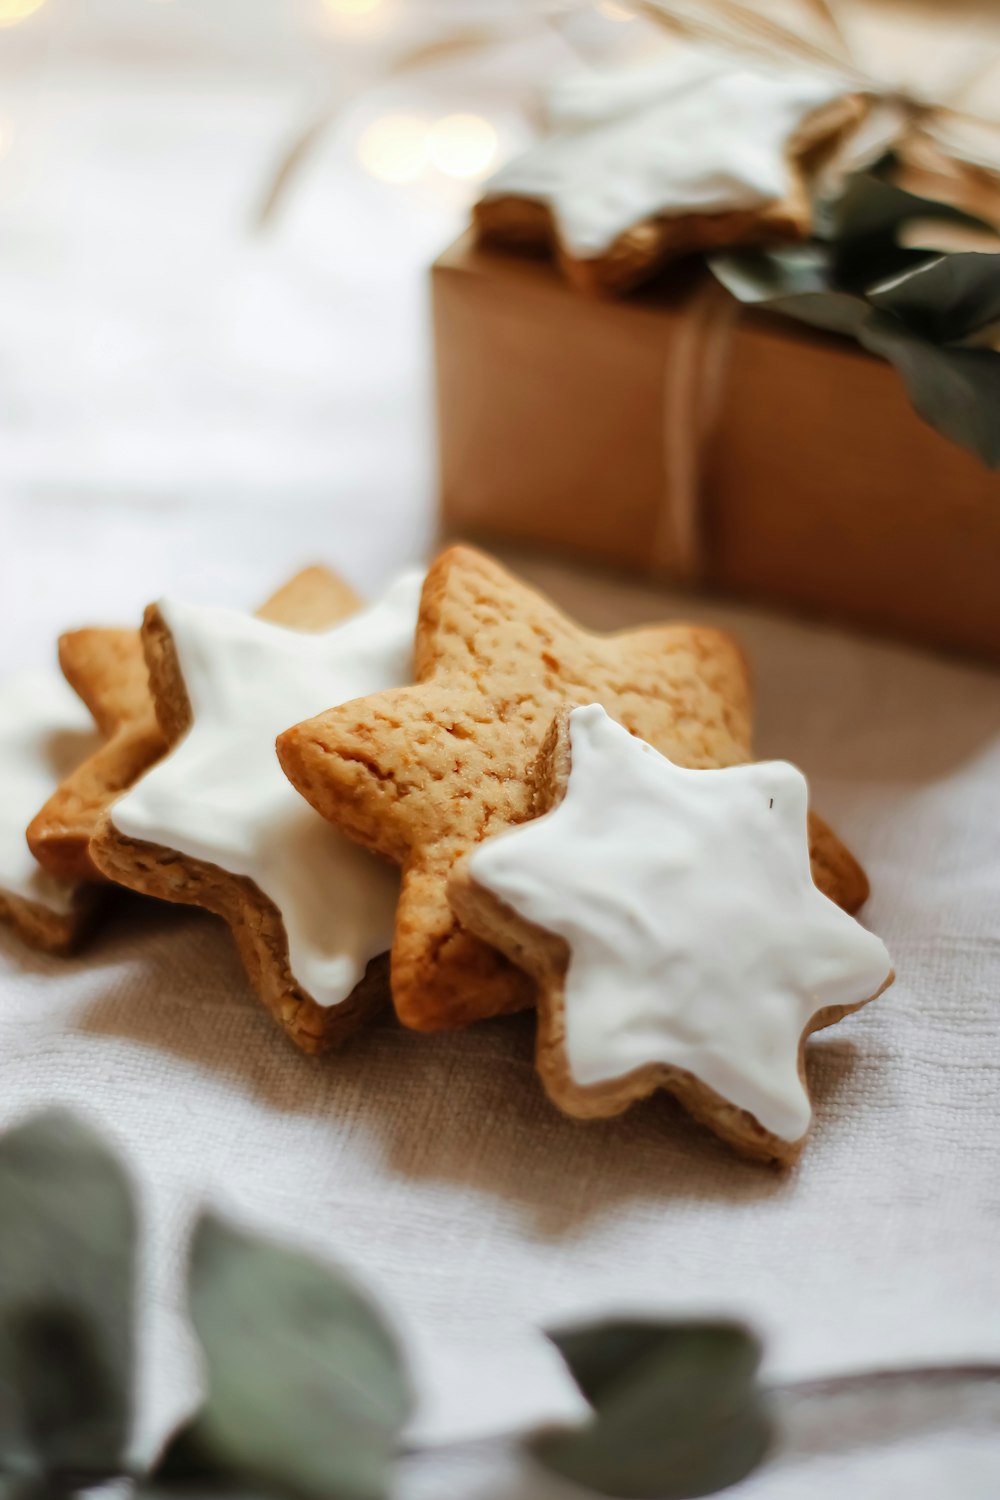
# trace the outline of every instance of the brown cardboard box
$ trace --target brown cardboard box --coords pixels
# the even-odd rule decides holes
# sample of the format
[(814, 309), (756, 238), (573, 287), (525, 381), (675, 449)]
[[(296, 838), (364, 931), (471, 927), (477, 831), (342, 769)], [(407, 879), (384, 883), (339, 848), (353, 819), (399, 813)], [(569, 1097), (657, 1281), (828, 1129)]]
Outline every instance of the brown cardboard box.
[(914, 413), (896, 371), (848, 341), (808, 331), (785, 319), (740, 310), (701, 267), (678, 268), (660, 286), (622, 302), (598, 301), (573, 292), (547, 263), (478, 248), (467, 234), (440, 258), (433, 270), (442, 513), (448, 531), (539, 546), (836, 618), (932, 644), (1000, 659), (1000, 476), (929, 427)]

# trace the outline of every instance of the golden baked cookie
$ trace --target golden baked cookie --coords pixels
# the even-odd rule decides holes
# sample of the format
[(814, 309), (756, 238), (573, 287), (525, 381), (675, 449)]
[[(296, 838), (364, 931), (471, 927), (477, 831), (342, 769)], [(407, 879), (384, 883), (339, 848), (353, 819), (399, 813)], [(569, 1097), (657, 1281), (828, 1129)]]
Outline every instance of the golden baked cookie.
[(485, 840), (457, 862), (448, 881), (451, 904), (467, 930), (494, 944), (538, 984), (537, 1067), (547, 1092), (561, 1110), (580, 1119), (616, 1115), (660, 1087), (674, 1094), (694, 1116), (743, 1154), (787, 1165), (801, 1150), (812, 1115), (803, 1062), (806, 1037), (870, 1001), (892, 981), (891, 963), (882, 942), (818, 891), (809, 865), (806, 781), (795, 768), (779, 761), (695, 772), (677, 767), (592, 705), (559, 711), (535, 769), (535, 818)]
[(398, 883), (396, 875), (331, 829), (291, 791), (274, 754), (274, 734), (295, 713), (368, 688), (411, 680), (413, 633), (420, 579), (402, 582), (385, 602), (362, 611), (353, 592), (324, 569), (312, 569), (292, 580), (257, 616), (166, 600), (147, 610), (142, 634), (152, 694), (170, 752), (123, 798), (113, 803), (98, 823), (91, 846), (94, 861), (112, 880), (161, 899), (204, 907), (228, 921), (252, 986), (291, 1039), (306, 1052), (319, 1052), (340, 1043), (387, 996), (385, 953), (391, 935)]
[(52, 875), (65, 880), (100, 881), (105, 879), (90, 857), (90, 839), (102, 813), (115, 797), (130, 786), (163, 752), (167, 744), (159, 727), (148, 687), (148, 675), (139, 632), (135, 629), (87, 628), (64, 634), (59, 641), (59, 660), (64, 676), (92, 715), (102, 741), (98, 749), (67, 776), (29, 824), (27, 841), (38, 862)]
[(58, 911), (43, 902), (22, 897), (0, 887), (0, 921), (11, 927), (26, 944), (41, 951), (62, 955), (73, 954), (89, 931), (98, 908), (97, 892), (91, 887), (77, 887), (72, 891), (67, 907)]
[(58, 672), (22, 672), (0, 683), (0, 918), (31, 946), (53, 952), (67, 952), (76, 947), (88, 931), (100, 904), (94, 888), (44, 871), (30, 850), (25, 834), (27, 823), (39, 805), (80, 762), (92, 754), (98, 740), (88, 713)]
[[(357, 841), (404, 868), (392, 953), (392, 991), (398, 1016), (419, 1031), (447, 1028), (533, 1004), (535, 987), (507, 958), (463, 928), (448, 904), (447, 881), (454, 862), (484, 837), (534, 816), (534, 764), (555, 712), (564, 704), (600, 703), (621, 723), (682, 766), (731, 766), (751, 759), (751, 703), (746, 665), (736, 642), (718, 630), (682, 624), (658, 625), (611, 635), (597, 635), (578, 627), (545, 598), (483, 553), (460, 545), (447, 550), (431, 567), (424, 586), (416, 638), (415, 685), (347, 703), (286, 731), (278, 740), (279, 759), (292, 782), (317, 810)], [(817, 877), (831, 896), (853, 909), (868, 891), (862, 870), (818, 819), (812, 833), (823, 868)]]
[[(92, 715), (103, 743), (65, 778), (28, 827), (28, 844), (41, 866), (56, 878), (73, 881), (103, 881), (107, 879), (90, 858), (90, 841), (102, 813), (166, 751), (167, 744), (149, 688), (149, 675), (140, 630), (119, 628), (86, 628), (64, 634), (59, 641), (59, 660), (64, 676)], [(360, 606), (349, 586), (320, 566), (301, 571), (259, 609), (259, 617), (303, 629), (313, 628), (313, 619), (321, 625)], [(172, 724), (172, 742), (179, 738), (177, 723)]]

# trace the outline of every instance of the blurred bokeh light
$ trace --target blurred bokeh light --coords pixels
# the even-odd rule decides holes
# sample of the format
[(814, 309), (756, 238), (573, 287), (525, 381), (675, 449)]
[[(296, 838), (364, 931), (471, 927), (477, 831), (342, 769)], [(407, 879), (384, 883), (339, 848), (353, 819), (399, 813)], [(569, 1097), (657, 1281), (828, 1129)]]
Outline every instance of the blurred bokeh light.
[(488, 120), (473, 114), (457, 113), (440, 118), (427, 132), (426, 151), (431, 164), (447, 175), (463, 179), (474, 180), (484, 176), (497, 156), (498, 140), (496, 129)]
[(46, 0), (0, 0), (0, 27), (14, 26), (27, 19), (42, 8)]
[(362, 165), (373, 176), (384, 182), (399, 184), (413, 182), (422, 174), (427, 161), (427, 124), (420, 116), (399, 113), (385, 115), (372, 122), (363, 132), (358, 143), (358, 155)]

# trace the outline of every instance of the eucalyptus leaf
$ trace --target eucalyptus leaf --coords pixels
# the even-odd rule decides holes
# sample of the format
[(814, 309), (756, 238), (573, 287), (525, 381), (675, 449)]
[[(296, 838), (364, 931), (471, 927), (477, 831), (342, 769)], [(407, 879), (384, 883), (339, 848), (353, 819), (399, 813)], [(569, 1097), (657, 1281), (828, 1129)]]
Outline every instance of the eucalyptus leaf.
[(269, 1500), (268, 1492), (243, 1482), (240, 1478), (198, 1451), (197, 1425), (184, 1429), (171, 1440), (152, 1472), (134, 1487), (136, 1500)]
[(938, 343), (959, 342), (1000, 321), (1000, 253), (967, 252), (942, 255), (905, 274), (869, 290), (869, 299), (879, 309), (891, 313), (913, 330)]
[(831, 272), (838, 285), (857, 290), (925, 262), (930, 252), (903, 247), (899, 242), (899, 232), (907, 222), (929, 220), (978, 229), (988, 229), (984, 222), (954, 207), (910, 193), (876, 171), (852, 174), (840, 195), (815, 205), (816, 235), (831, 246)]
[(342, 1275), (302, 1254), (252, 1237), (205, 1215), (195, 1229), (190, 1268), (191, 1313), (208, 1365), (207, 1403), (188, 1439), (210, 1465), (251, 1489), (308, 1500), (380, 1500), (386, 1496), (396, 1441), (412, 1405), (410, 1384), (397, 1343), (377, 1309)]
[(186, 1500), (195, 1500), (202, 1495), (248, 1495), (254, 1492), (246, 1487), (212, 1456), (201, 1433), (199, 1421), (197, 1417), (171, 1436), (141, 1487), (142, 1494), (161, 1497), (175, 1495)]
[(709, 263), (717, 278), (741, 301), (748, 304), (769, 303), (779, 298), (829, 291), (831, 283), (830, 251), (820, 243), (806, 243), (777, 249), (762, 248), (718, 253), (710, 257)]
[(38, 1116), (0, 1138), (0, 1467), (32, 1484), (52, 1479), (93, 1483), (122, 1467), (131, 1425), (133, 1379), (136, 1222), (129, 1183), (120, 1165), (92, 1131), (65, 1113), (55, 1112)]
[(915, 410), (929, 423), (956, 442), (976, 453), (989, 468), (1000, 468), (1000, 354), (990, 349), (968, 349), (936, 344), (908, 330), (900, 321), (887, 317), (876, 317), (861, 331), (861, 341), (869, 350), (890, 359), (902, 376)]
[(891, 236), (898, 226), (910, 218), (925, 217), (928, 210), (940, 209), (946, 217), (958, 211), (931, 202), (900, 187), (886, 176), (891, 170), (891, 156), (871, 170), (853, 173), (846, 179), (842, 192), (819, 200), (814, 209), (815, 232), (821, 239), (846, 243), (862, 243)]
[(858, 340), (864, 348), (896, 365), (917, 413), (941, 433), (976, 454), (989, 467), (1000, 467), (1000, 354), (990, 348), (955, 347), (959, 341), (995, 324), (1000, 314), (1000, 255), (969, 253), (924, 257), (919, 264), (859, 294), (838, 281), (835, 248), (815, 241), (805, 246), (728, 253), (711, 257), (708, 264), (721, 283), (744, 304)]
[[(132, 1492), (136, 1500), (269, 1500), (265, 1492), (243, 1485), (238, 1481), (223, 1475), (207, 1475), (180, 1477), (154, 1476), (137, 1484)], [(336, 1499), (331, 1491), (331, 1500)]]
[(681, 1500), (715, 1493), (741, 1480), (761, 1462), (771, 1440), (771, 1425), (762, 1391), (755, 1381), (761, 1353), (756, 1339), (740, 1325), (720, 1322), (700, 1324), (616, 1321), (550, 1335), (595, 1414), (583, 1427), (538, 1433), (528, 1442), (532, 1452), (547, 1468), (590, 1489), (625, 1500)]
[(856, 294), (838, 289), (833, 285), (831, 255), (826, 247), (814, 244), (776, 250), (753, 250), (715, 255), (708, 262), (717, 279), (742, 303), (786, 315), (826, 330), (855, 337), (871, 313), (867, 302)]

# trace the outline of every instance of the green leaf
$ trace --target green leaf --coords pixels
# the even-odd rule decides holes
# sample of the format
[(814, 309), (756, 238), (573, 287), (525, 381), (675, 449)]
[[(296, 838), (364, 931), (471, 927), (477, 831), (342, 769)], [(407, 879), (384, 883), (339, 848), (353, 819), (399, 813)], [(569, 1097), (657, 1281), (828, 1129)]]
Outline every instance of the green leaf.
[[(203, 1433), (200, 1418), (196, 1416), (170, 1437), (148, 1475), (135, 1486), (136, 1500), (271, 1500), (272, 1492), (257, 1484), (248, 1483), (230, 1467), (224, 1464), (210, 1452), (209, 1441)], [(331, 1490), (331, 1500), (337, 1499)]]
[(651, 1323), (625, 1321), (602, 1323), (551, 1336), (584, 1395), (594, 1408), (594, 1417), (583, 1427), (535, 1434), (528, 1446), (546, 1467), (590, 1489), (625, 1500), (679, 1500), (713, 1494), (741, 1480), (759, 1464), (770, 1444), (771, 1428), (762, 1393), (755, 1380), (761, 1352), (757, 1341), (741, 1326), (728, 1323)]
[(871, 313), (863, 297), (834, 288), (830, 252), (826, 247), (813, 244), (777, 250), (752, 250), (712, 256), (708, 262), (717, 279), (741, 302), (792, 317), (828, 331), (854, 336)]
[(720, 253), (710, 257), (709, 264), (718, 278), (740, 301), (750, 304), (771, 302), (779, 298), (829, 291), (831, 284), (829, 250), (816, 242), (774, 249), (754, 249)]
[(263, 1242), (205, 1215), (196, 1228), (191, 1256), (190, 1289), (192, 1318), (206, 1356), (208, 1400), (188, 1440), (209, 1464), (249, 1488), (304, 1500), (381, 1500), (386, 1495), (396, 1441), (412, 1405), (411, 1388), (396, 1340), (378, 1311), (345, 1277), (296, 1251)]
[(860, 332), (863, 346), (891, 360), (902, 376), (914, 408), (923, 419), (945, 435), (978, 455), (989, 468), (1000, 468), (1000, 354), (990, 349), (968, 349), (938, 345), (918, 336), (894, 318), (878, 316)]
[(134, 1375), (135, 1216), (129, 1183), (120, 1165), (90, 1130), (67, 1114), (56, 1112), (40, 1115), (0, 1138), (0, 1466), (32, 1483), (50, 1476), (76, 1476), (93, 1483), (122, 1467), (131, 1424), (131, 1393)]
[(841, 195), (818, 204), (815, 212), (816, 234), (831, 247), (831, 276), (838, 285), (857, 291), (927, 261), (931, 252), (903, 247), (899, 243), (899, 230), (912, 220), (929, 220), (981, 229), (990, 228), (983, 221), (950, 206), (910, 193), (878, 173), (856, 173), (848, 179)]
[(200, 1432), (199, 1420), (195, 1418), (192, 1422), (182, 1427), (171, 1436), (149, 1474), (137, 1488), (137, 1493), (164, 1500), (169, 1496), (176, 1496), (180, 1500), (198, 1500), (202, 1496), (227, 1496), (233, 1499), (258, 1493), (242, 1484), (212, 1457)]
[(869, 299), (877, 307), (892, 314), (912, 329), (935, 343), (959, 342), (1000, 321), (1000, 254), (968, 252), (942, 255), (909, 272), (871, 289)]
[(943, 434), (976, 454), (989, 467), (1000, 467), (1000, 354), (989, 348), (956, 348), (954, 342), (996, 322), (1000, 309), (1000, 255), (964, 254), (937, 256), (861, 296), (837, 286), (830, 247), (816, 244), (784, 249), (738, 252), (710, 257), (710, 269), (736, 298), (748, 305), (789, 316), (815, 327), (856, 338), (867, 350), (892, 362), (900, 373), (917, 414)]

